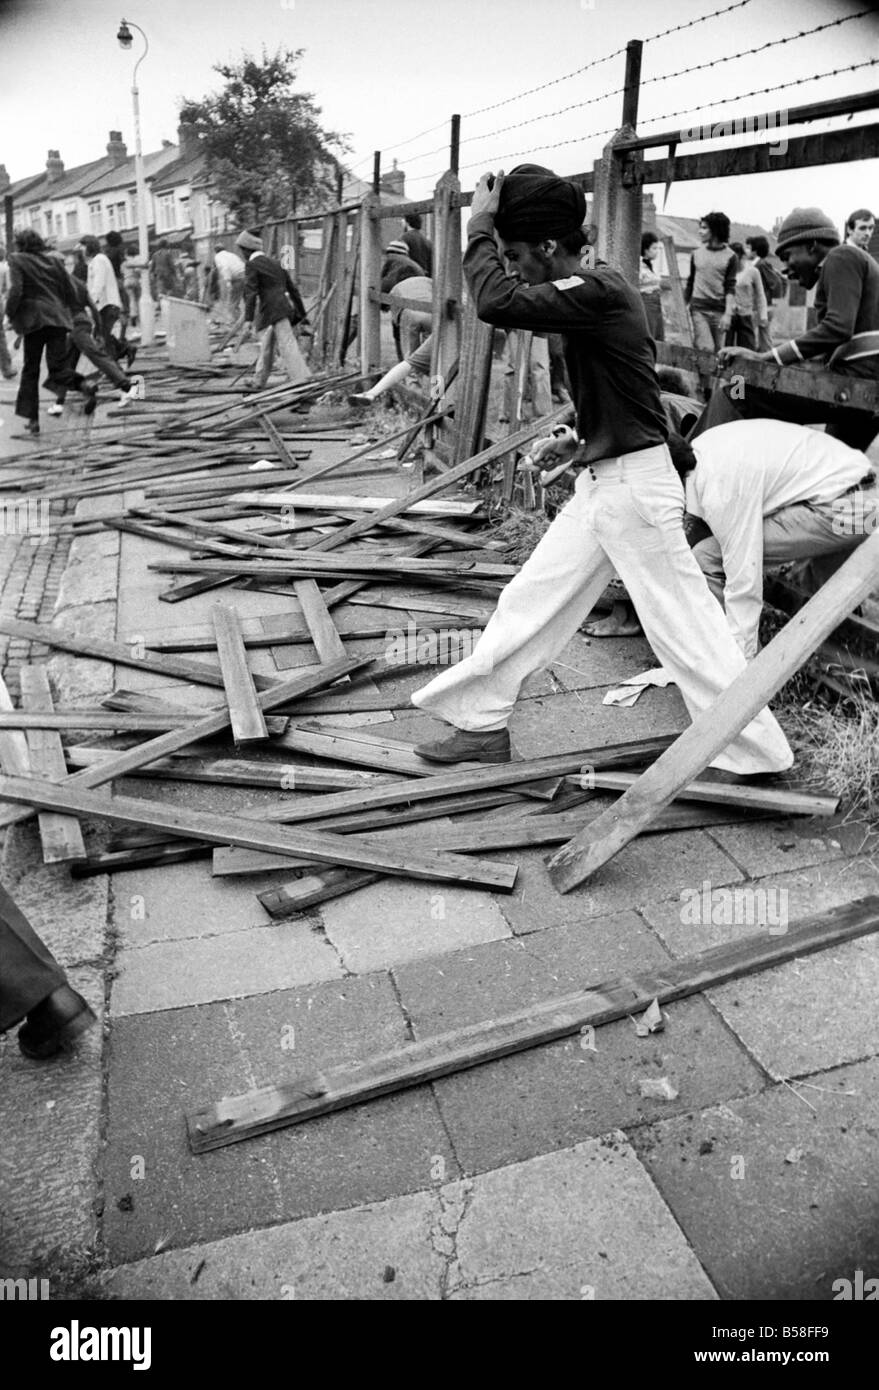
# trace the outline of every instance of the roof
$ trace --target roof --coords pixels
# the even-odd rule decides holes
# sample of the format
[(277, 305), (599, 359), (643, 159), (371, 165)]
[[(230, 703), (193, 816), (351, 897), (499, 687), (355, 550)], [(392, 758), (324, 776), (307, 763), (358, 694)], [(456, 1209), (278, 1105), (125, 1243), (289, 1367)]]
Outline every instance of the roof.
[(199, 150), (196, 154), (187, 158), (179, 157), (166, 166), (153, 181), (153, 188), (155, 192), (175, 187), (181, 184), (191, 184), (196, 177), (205, 172), (206, 160), (203, 152)]
[[(694, 249), (702, 244), (698, 231), (700, 218), (672, 217), (657, 212), (656, 219), (657, 227), (660, 235), (672, 235), (676, 249), (682, 250)], [(776, 240), (772, 233), (759, 225), (731, 222), (730, 241), (738, 241), (743, 243), (749, 238), (757, 235), (766, 236), (772, 251)]]
[[(89, 195), (136, 186), (136, 158), (132, 156), (113, 166), (107, 161), (109, 167), (104, 170), (101, 175), (87, 186)], [(179, 151), (177, 146), (169, 145), (158, 151), (144, 156), (144, 171), (146, 180), (153, 180), (171, 164), (178, 159)]]

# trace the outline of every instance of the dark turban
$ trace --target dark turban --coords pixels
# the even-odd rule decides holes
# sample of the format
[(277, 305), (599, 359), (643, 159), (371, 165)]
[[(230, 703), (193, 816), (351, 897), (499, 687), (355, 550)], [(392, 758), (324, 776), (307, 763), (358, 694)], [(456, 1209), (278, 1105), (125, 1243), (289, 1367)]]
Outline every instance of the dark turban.
[(533, 243), (563, 237), (581, 228), (586, 216), (586, 199), (581, 187), (540, 166), (525, 164), (513, 169), (505, 178), (501, 189), (499, 209), (495, 219), (496, 229), (505, 240)]

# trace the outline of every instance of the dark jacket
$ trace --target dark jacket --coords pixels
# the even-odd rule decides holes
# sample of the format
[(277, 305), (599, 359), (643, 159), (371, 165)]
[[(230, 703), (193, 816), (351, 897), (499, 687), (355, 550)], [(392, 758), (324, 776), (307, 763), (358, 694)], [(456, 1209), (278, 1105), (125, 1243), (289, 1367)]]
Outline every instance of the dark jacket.
[(590, 462), (663, 444), (669, 433), (655, 370), (656, 349), (649, 332), (640, 294), (619, 272), (608, 267), (584, 270), (564, 280), (529, 287), (506, 274), (494, 236), (493, 218), (487, 213), (470, 217), (464, 267), (479, 319), (498, 326), (562, 334), (580, 438), (585, 443), (584, 462)]
[(420, 230), (407, 227), (400, 239), (408, 246), (410, 258), (422, 267), (423, 273), (428, 277), (432, 277), (433, 256), (431, 243)]
[[(879, 329), (879, 266), (871, 256), (859, 248), (844, 244), (831, 248), (821, 265), (815, 294), (816, 326), (787, 343), (779, 345), (773, 354), (783, 366), (818, 358), (826, 360), (837, 350), (857, 335)], [(879, 376), (879, 355), (834, 366), (834, 370), (861, 377), (872, 378)]]
[(259, 320), (256, 326), (261, 329), (285, 319), (296, 325), (306, 318), (304, 305), (298, 290), (288, 273), (279, 262), (259, 251), (247, 260), (245, 272), (244, 305), (246, 322), (253, 322), (259, 306)]
[(72, 329), (72, 314), (77, 308), (72, 281), (60, 260), (46, 253), (16, 252), (9, 256), (10, 287), (5, 311), (16, 333), (26, 334), (45, 327)]
[(384, 258), (380, 274), (380, 285), (381, 293), (388, 294), (396, 285), (409, 278), (420, 277), (424, 276), (424, 270), (416, 261), (397, 253)]

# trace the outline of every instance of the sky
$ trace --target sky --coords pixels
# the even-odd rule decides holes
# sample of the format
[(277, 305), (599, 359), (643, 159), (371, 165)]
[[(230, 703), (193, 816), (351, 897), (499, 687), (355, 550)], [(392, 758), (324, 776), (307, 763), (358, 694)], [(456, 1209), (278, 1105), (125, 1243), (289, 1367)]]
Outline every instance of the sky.
[[(132, 71), (142, 43), (125, 53), (115, 39), (122, 14), (148, 34), (150, 49), (139, 74), (144, 150), (159, 149), (163, 139), (176, 140), (177, 113), (183, 98), (198, 99), (221, 84), (212, 65), (280, 47), (303, 49), (298, 86), (314, 94), (327, 128), (345, 133), (351, 148), (344, 162), (362, 177), (371, 178), (373, 150), (383, 150), (383, 167), (398, 159), (410, 197), (426, 198), (446, 166), (450, 114), (461, 113), (461, 181), (468, 190), (485, 169), (510, 168), (524, 160), (546, 164), (565, 175), (589, 170), (620, 120), (624, 66), (624, 44), (723, 10), (732, 0), (453, 0), (196, 0), (0, 0), (0, 159), (14, 180), (43, 169), (48, 148), (58, 148), (67, 168), (103, 156), (110, 129), (120, 129), (133, 153)], [(738, 9), (644, 44), (638, 127), (643, 134), (767, 111), (879, 88), (879, 65), (822, 77), (833, 70), (879, 58), (879, 5), (853, 0), (750, 0)], [(879, 160), (673, 185), (664, 208), (670, 215), (697, 216), (714, 207), (741, 221), (769, 226), (796, 205), (820, 205), (840, 223), (855, 206), (879, 204)], [(798, 33), (841, 18), (848, 22), (799, 39)], [(796, 129), (792, 134), (812, 133), (840, 126), (839, 120)], [(767, 51), (725, 61), (730, 56), (766, 44)], [(781, 93), (746, 95), (792, 81)], [(710, 62), (713, 66), (678, 76), (671, 75)], [(665, 189), (651, 189), (661, 210)], [(738, 143), (725, 138), (706, 148)], [(852, 123), (870, 122), (867, 112)]]

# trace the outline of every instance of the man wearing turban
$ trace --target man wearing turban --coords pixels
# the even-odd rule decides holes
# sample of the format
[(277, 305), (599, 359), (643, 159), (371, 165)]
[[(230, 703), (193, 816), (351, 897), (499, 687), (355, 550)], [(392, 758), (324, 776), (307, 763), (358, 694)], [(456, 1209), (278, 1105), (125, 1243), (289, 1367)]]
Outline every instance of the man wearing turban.
[[(580, 465), (574, 495), (557, 517), (517, 576), (508, 584), (474, 652), (412, 695), (414, 704), (454, 726), (452, 737), (421, 745), (417, 751), (429, 760), (502, 762), (512, 757), (508, 726), (522, 683), (531, 673), (550, 665), (575, 634), (616, 569), (627, 588), (657, 658), (678, 685), (692, 717), (709, 707), (747, 664), (688, 546), (683, 529), (684, 492), (667, 447), (668, 431), (655, 372), (655, 351), (638, 289), (614, 268), (581, 269), (585, 198), (579, 186), (537, 166), (524, 165), (504, 176), (483, 175), (474, 194), (464, 266), (479, 318), (496, 326), (562, 334), (576, 412), (576, 429), (534, 445), (531, 459)], [(713, 764), (740, 776), (789, 769), (794, 757), (774, 717), (764, 709)]]

